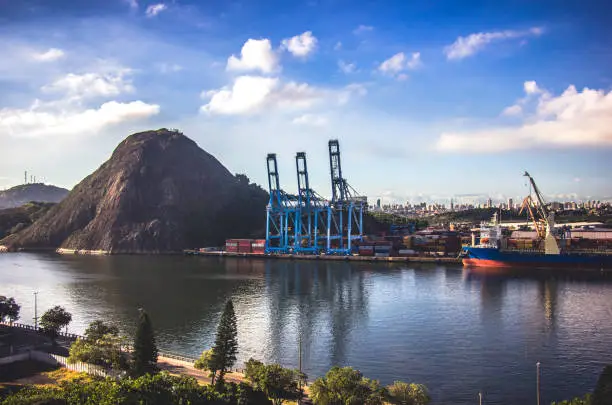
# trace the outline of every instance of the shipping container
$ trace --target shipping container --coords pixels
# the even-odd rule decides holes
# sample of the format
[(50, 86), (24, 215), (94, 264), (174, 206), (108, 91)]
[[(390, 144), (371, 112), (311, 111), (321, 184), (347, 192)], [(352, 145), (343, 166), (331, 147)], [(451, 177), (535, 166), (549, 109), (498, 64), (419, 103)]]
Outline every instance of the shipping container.
[(375, 253), (375, 257), (389, 257), (389, 253)]

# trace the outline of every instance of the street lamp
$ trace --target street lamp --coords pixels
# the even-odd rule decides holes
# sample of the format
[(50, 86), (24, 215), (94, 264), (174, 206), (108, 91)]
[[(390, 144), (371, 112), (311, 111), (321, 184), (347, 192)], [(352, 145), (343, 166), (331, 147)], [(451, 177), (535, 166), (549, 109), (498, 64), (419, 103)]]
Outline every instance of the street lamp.
[(299, 395), (297, 403), (299, 405), (301, 404), (302, 390), (302, 341), (301, 334), (302, 333), (298, 332), (298, 340), (299, 338), (298, 345), (298, 371), (299, 369), (298, 383)]
[(34, 313), (35, 330), (39, 329), (38, 328), (38, 324), (37, 307), (37, 296), (38, 292), (37, 291), (32, 294), (34, 294), (35, 304), (34, 310), (35, 314)]
[(478, 393), (479, 401), (479, 405), (482, 405), (482, 392), (480, 392)]
[(536, 374), (537, 396), (537, 405), (540, 405), (540, 363), (539, 360), (536, 364)]

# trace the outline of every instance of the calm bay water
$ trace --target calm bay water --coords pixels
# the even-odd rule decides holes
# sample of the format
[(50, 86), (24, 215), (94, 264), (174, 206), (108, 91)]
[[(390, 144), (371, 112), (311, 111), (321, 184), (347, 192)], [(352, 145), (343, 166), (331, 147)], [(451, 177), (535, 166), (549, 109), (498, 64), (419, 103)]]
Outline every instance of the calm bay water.
[(0, 295), (14, 296), (22, 306), (22, 323), (33, 323), (34, 309), (33, 291), (38, 291), (39, 314), (54, 305), (63, 305), (74, 315), (69, 330), (81, 334), (90, 321), (101, 319), (118, 324), (124, 333), (132, 335), (140, 306), (150, 313), (161, 349), (192, 356), (211, 346), (216, 325), (225, 301), (232, 298), (238, 315), (240, 362), (252, 357), (297, 368), (298, 358), (298, 336), (302, 336), (303, 367), (312, 380), (334, 365), (349, 365), (386, 384), (396, 379), (427, 384), (437, 404), (477, 404), (477, 392), (483, 391), (486, 404), (535, 404), (535, 362), (542, 362), (542, 404), (591, 391), (603, 366), (612, 361), (612, 278), (602, 275), (504, 274), (473, 273), (456, 266), (370, 264), (148, 256), (79, 257), (21, 253), (0, 255)]

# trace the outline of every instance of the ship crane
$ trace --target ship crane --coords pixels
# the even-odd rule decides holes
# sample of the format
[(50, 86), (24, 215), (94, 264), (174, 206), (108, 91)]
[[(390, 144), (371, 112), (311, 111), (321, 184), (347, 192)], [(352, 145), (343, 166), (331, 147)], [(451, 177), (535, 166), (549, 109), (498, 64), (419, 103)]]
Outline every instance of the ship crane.
[[(530, 217), (534, 224), (534, 227), (539, 238), (545, 241), (545, 254), (560, 254), (557, 242), (553, 234), (554, 226), (554, 212), (549, 211), (543, 196), (531, 175), (527, 171), (523, 175), (529, 178), (530, 186), (532, 192), (523, 200), (519, 215), (526, 209), (529, 213)], [(535, 202), (531, 194), (535, 194), (536, 201)]]

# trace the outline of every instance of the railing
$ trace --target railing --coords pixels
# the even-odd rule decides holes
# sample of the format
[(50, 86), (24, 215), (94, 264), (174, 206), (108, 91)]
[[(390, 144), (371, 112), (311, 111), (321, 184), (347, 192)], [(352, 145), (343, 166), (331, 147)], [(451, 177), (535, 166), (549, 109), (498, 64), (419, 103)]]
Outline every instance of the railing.
[[(19, 323), (14, 323), (0, 322), (0, 324), (19, 328), (34, 331), (39, 331), (43, 330), (39, 327), (36, 327), (32, 325), (25, 324)], [(76, 334), (59, 331), (58, 332), (58, 336), (64, 337), (72, 339), (76, 339), (83, 338), (83, 336)]]
[[(87, 363), (80, 362), (68, 363), (68, 358), (54, 354), (47, 354), (52, 358), (60, 365), (70, 370), (78, 372), (83, 372), (92, 375), (100, 377), (104, 377), (117, 378), (121, 377), (125, 373), (111, 369), (107, 369), (103, 367)], [(41, 353), (39, 352), (32, 352), (35, 353)], [(40, 354), (47, 355), (42, 353)]]
[[(197, 359), (192, 357), (187, 356), (173, 353), (161, 350), (158, 350), (158, 354), (163, 357), (169, 358), (193, 364)], [(0, 322), (0, 324), (5, 325), (36, 332), (41, 330), (41, 328), (36, 328), (35, 326), (26, 324), (18, 323), (14, 323)], [(59, 332), (58, 335), (64, 337), (75, 340), (80, 339), (85, 339), (84, 335), (72, 334), (74, 333)], [(122, 345), (122, 350), (127, 352), (131, 352), (134, 348), (130, 345)]]

